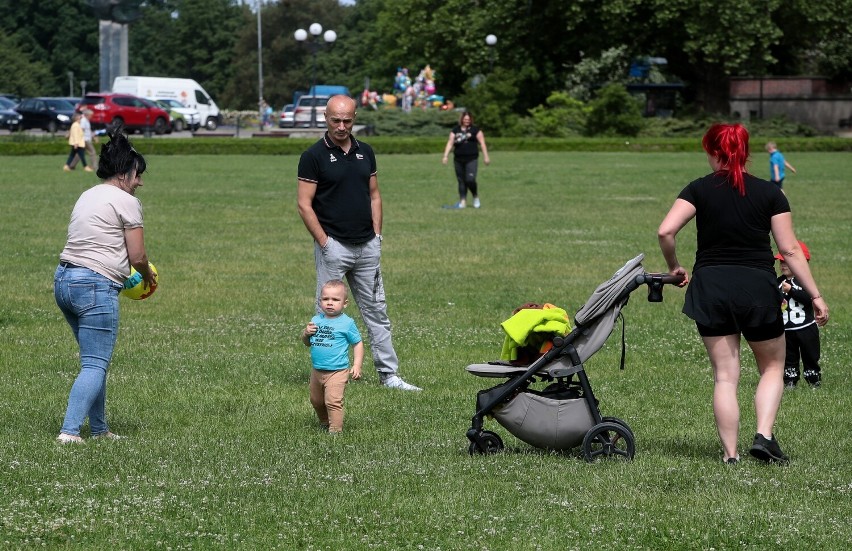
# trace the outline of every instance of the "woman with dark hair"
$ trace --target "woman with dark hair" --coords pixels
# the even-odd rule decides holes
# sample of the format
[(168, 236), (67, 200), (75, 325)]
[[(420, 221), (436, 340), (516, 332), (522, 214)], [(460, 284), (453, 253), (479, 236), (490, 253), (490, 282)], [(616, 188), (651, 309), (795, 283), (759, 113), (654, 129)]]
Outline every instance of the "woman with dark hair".
[(118, 130), (112, 130), (109, 135), (110, 141), (102, 146), (97, 173), (102, 182), (84, 192), (77, 201), (72, 212), (66, 241), (54, 279), (55, 298), (78, 343), (81, 369), (71, 389), (64, 421), (57, 441), (61, 443), (81, 443), (80, 430), (87, 416), (92, 437), (118, 438), (108, 427), (105, 414), (106, 376), (117, 337), (119, 316), (118, 295), (130, 273), (131, 266), (141, 274), (146, 286), (155, 285), (154, 273), (150, 270), (144, 243), (142, 207), (134, 192), (143, 185), (142, 176), (147, 166), (144, 158), (134, 149), (125, 135)]
[(442, 162), (447, 165), (449, 152), (454, 150), (454, 161), (455, 171), (458, 183), (459, 201), (454, 208), (465, 208), (468, 189), (472, 195), (474, 208), (479, 208), (481, 205), (478, 193), (478, 186), (476, 181), (478, 164), (479, 148), (481, 147), (485, 164), (490, 164), (490, 159), (488, 153), (484, 135), (478, 127), (474, 126), (472, 114), (466, 110), (460, 115), (459, 123), (451, 130), (444, 152)]
[[(817, 286), (794, 233), (789, 203), (780, 188), (747, 173), (745, 167), (749, 156), (748, 133), (741, 125), (713, 124), (701, 140), (713, 173), (689, 183), (682, 191), (658, 229), (659, 243), (671, 274), (684, 276), (683, 286), (689, 283), (682, 312), (695, 321), (714, 371), (713, 409), (726, 463), (738, 463), (737, 444), (740, 418), (737, 391), (740, 374), (740, 336), (744, 337), (754, 355), (760, 376), (755, 395), (757, 430), (750, 452), (757, 459), (768, 462), (784, 462), (788, 460), (772, 433), (783, 390), (785, 346), (780, 293), (777, 286), (770, 233), (793, 273), (812, 297), (817, 323), (822, 326), (828, 321), (828, 307)], [(692, 281), (676, 256), (676, 235), (694, 217), (697, 229), (697, 249)]]

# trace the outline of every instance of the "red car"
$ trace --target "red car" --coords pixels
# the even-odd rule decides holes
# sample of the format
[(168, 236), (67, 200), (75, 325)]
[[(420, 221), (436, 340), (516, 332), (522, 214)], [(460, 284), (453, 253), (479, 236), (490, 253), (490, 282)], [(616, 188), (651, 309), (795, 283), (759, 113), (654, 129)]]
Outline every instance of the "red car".
[(85, 96), (77, 107), (78, 112), (88, 108), (94, 112), (90, 122), (93, 128), (99, 129), (111, 125), (122, 124), (129, 133), (135, 130), (142, 132), (151, 131), (157, 134), (163, 134), (169, 131), (171, 127), (169, 115), (166, 111), (149, 101), (132, 95), (126, 94), (92, 93)]

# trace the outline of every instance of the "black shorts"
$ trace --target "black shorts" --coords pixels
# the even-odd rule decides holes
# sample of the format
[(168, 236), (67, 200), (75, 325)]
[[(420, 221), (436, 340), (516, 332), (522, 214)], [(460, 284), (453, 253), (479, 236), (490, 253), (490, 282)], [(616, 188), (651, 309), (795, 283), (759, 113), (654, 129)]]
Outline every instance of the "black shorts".
[(780, 337), (784, 332), (781, 307), (782, 298), (774, 273), (768, 270), (736, 266), (706, 266), (694, 273), (686, 293), (683, 313), (695, 321), (700, 335), (705, 336), (722, 336), (740, 334), (748, 341), (762, 341)]

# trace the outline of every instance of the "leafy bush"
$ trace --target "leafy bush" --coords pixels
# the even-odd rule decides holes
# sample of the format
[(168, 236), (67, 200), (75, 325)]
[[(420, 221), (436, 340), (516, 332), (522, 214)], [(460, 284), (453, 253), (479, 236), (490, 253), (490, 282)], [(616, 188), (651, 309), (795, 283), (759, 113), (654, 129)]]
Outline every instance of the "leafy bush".
[(790, 121), (784, 117), (777, 117), (765, 120), (754, 119), (746, 121), (736, 121), (727, 116), (721, 115), (702, 114), (694, 117), (672, 118), (649, 118), (645, 120), (645, 124), (639, 135), (643, 137), (686, 137), (690, 136), (701, 137), (710, 125), (717, 122), (741, 122), (747, 129), (751, 136), (801, 137), (813, 137), (821, 135), (813, 127)]
[(370, 133), (380, 136), (407, 136), (411, 137), (447, 135), (452, 128), (458, 122), (459, 112), (452, 110), (448, 111), (432, 108), (426, 110), (414, 109), (407, 113), (398, 108), (373, 110), (368, 107), (359, 107), (357, 115), (357, 123), (371, 127)]
[(532, 121), (532, 130), (535, 135), (551, 137), (566, 137), (582, 135), (584, 129), (589, 108), (582, 102), (563, 92), (554, 92), (547, 99), (547, 107), (540, 105), (530, 110)]
[(784, 116), (780, 116), (769, 119), (754, 119), (742, 122), (752, 135), (778, 136), (789, 137), (812, 137), (820, 135), (817, 130), (807, 125), (790, 121)]
[(639, 103), (627, 91), (622, 84), (610, 84), (600, 90), (598, 97), (591, 102), (586, 124), (586, 134), (592, 136), (625, 136), (630, 137), (637, 136), (644, 126), (644, 121)]
[(606, 49), (597, 57), (585, 57), (572, 67), (571, 72), (567, 75), (565, 85), (567, 91), (570, 96), (581, 101), (588, 101), (592, 98), (594, 90), (602, 83), (614, 83), (623, 82), (628, 71), (629, 61), (628, 47), (623, 45)]

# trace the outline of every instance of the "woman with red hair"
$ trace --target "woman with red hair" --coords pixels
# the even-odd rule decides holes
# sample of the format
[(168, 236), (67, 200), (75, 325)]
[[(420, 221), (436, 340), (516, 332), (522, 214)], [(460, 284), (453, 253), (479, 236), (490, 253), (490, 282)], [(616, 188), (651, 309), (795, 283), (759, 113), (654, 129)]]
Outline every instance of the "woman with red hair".
[[(725, 463), (738, 463), (737, 445), (740, 419), (737, 391), (740, 374), (740, 340), (743, 336), (754, 354), (760, 376), (755, 396), (757, 430), (750, 452), (757, 460), (785, 463), (788, 459), (772, 434), (783, 391), (785, 345), (780, 293), (777, 286), (770, 232), (791, 270), (813, 299), (816, 322), (822, 327), (828, 320), (828, 307), (818, 288), (794, 233), (789, 203), (779, 187), (746, 172), (745, 166), (749, 156), (748, 133), (740, 124), (713, 124), (701, 140), (713, 173), (692, 182), (683, 189), (659, 227), (658, 239), (670, 273), (685, 277), (681, 287), (689, 282), (682, 311), (695, 322), (708, 354), (714, 373), (713, 408)], [(692, 278), (678, 260), (676, 252), (676, 235), (694, 217), (697, 230), (697, 249)]]

